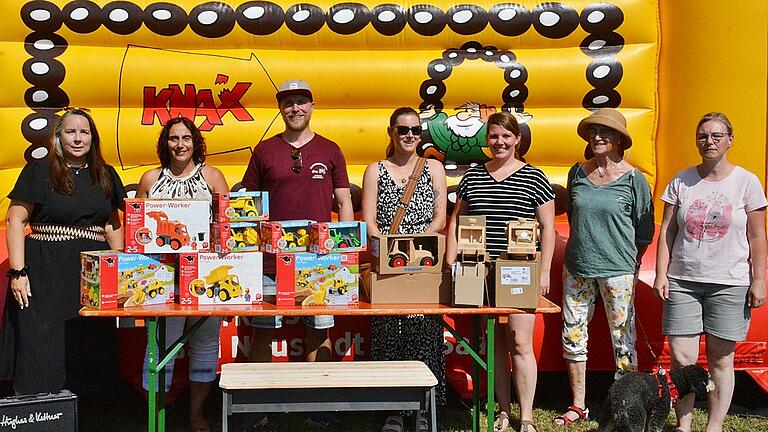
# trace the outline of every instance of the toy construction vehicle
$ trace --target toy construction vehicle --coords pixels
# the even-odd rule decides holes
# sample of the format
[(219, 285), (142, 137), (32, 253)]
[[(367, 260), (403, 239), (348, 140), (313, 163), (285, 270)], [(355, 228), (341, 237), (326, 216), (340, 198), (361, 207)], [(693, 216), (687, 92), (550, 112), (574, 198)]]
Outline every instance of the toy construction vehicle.
[(187, 232), (187, 226), (177, 221), (170, 221), (166, 213), (157, 211), (147, 212), (147, 215), (156, 221), (157, 225), (155, 243), (161, 247), (167, 244), (174, 250), (178, 250), (184, 245), (189, 244), (190, 238)]
[(144, 287), (144, 290), (149, 298), (155, 298), (158, 294), (162, 295), (165, 294), (165, 288), (159, 280), (153, 279), (148, 286)]
[(520, 218), (508, 222), (506, 231), (508, 243), (507, 252), (511, 255), (531, 255), (535, 257), (537, 248), (538, 228), (538, 223), (534, 220)]
[(329, 229), (329, 236), (328, 240), (332, 241), (332, 245), (326, 245), (328, 249), (339, 248), (343, 248), (354, 247), (356, 248), (361, 246), (361, 241), (356, 237), (354, 232), (347, 230), (346, 232), (333, 228)]
[(389, 267), (421, 266), (428, 267), (434, 266), (436, 261), (433, 253), (420, 247), (416, 249), (413, 237), (405, 237), (401, 238), (391, 238), (388, 256)]
[(192, 281), (189, 288), (192, 295), (199, 297), (204, 295), (212, 299), (216, 297), (223, 302), (225, 302), (233, 298), (242, 296), (243, 291), (237, 275), (228, 273), (234, 267), (231, 265), (222, 265), (212, 270), (203, 280), (199, 279)]
[(282, 237), (278, 241), (278, 247), (281, 249), (288, 249), (292, 248), (308, 246), (309, 242), (309, 236), (307, 230), (304, 228), (300, 228), (295, 232), (291, 231), (287, 231), (282, 227)]
[(234, 240), (235, 244), (238, 248), (243, 248), (252, 246), (256, 246), (260, 244), (260, 235), (258, 227), (249, 227), (251, 226), (243, 228), (234, 228), (230, 229), (231, 234), (230, 238)]
[(225, 211), (226, 215), (231, 218), (237, 217), (240, 218), (254, 218), (259, 216), (259, 210), (255, 205), (253, 197), (239, 197), (229, 202), (229, 206)]

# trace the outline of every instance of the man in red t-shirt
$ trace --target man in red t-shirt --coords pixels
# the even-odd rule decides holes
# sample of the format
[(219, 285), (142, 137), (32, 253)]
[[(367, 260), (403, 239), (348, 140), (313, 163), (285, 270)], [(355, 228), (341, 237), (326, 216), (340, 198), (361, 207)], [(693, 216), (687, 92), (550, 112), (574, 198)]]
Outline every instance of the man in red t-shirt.
[[(340, 221), (352, 221), (354, 217), (345, 160), (341, 150), (337, 144), (311, 131), (309, 124), (314, 107), (313, 97), (308, 83), (300, 80), (289, 80), (282, 84), (276, 96), (281, 116), (285, 124), (284, 132), (262, 141), (255, 147), (241, 184), (248, 190), (261, 190), (269, 192), (271, 220), (311, 219), (318, 221), (330, 221), (334, 200), (338, 206), (338, 216)], [(327, 329), (334, 325), (333, 316), (312, 316), (305, 319), (307, 327), (306, 350), (307, 361), (325, 361), (330, 359), (331, 345)], [(282, 327), (282, 316), (275, 317), (255, 317), (251, 319), (254, 332), (249, 353), (249, 360), (268, 362), (272, 359), (271, 346), (275, 328)], [(274, 267), (275, 255), (265, 253), (264, 266), (265, 277), (264, 296), (275, 296)]]

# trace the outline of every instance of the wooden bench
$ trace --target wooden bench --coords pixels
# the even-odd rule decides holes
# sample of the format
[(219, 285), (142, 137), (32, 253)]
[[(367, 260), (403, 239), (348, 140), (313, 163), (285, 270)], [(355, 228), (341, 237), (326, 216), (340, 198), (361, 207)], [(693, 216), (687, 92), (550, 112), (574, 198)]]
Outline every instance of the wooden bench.
[(416, 361), (361, 361), (357, 362), (230, 363), (222, 366), (220, 384), (223, 391), (222, 432), (228, 432), (228, 416), (234, 413), (267, 412), (382, 411), (411, 410), (415, 411), (428, 409), (430, 416), (430, 427), (432, 432), (437, 432), (435, 394), (436, 378), (424, 363)]

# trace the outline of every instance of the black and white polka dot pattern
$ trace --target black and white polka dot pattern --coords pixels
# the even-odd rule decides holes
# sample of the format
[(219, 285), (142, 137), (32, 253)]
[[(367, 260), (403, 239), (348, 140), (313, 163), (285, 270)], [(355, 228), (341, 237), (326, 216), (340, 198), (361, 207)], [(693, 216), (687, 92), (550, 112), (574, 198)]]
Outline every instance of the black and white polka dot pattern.
[(586, 6), (582, 11), (579, 19), (582, 29), (590, 34), (580, 43), (580, 48), (583, 53), (593, 59), (587, 67), (585, 74), (586, 80), (593, 88), (583, 97), (582, 106), (588, 109), (597, 109), (605, 107), (618, 107), (621, 102), (621, 94), (615, 90), (623, 78), (623, 67), (615, 55), (623, 49), (624, 43), (623, 37), (614, 31), (620, 27), (624, 20), (624, 15), (621, 9), (615, 5), (608, 3), (596, 3)]
[(73, 1), (67, 4), (62, 10), (62, 16), (64, 24), (73, 32), (85, 34), (90, 33), (98, 29), (101, 25), (103, 21), (103, 13), (101, 8), (96, 4), (90, 1), (80, 0), (82, 1)]
[(242, 4), (235, 10), (235, 17), (238, 24), (242, 29), (249, 33), (256, 35), (267, 35), (276, 32), (283, 24), (285, 20), (285, 13), (281, 7), (274, 3), (266, 1), (251, 1)]
[(234, 8), (223, 2), (208, 2), (195, 7), (190, 11), (189, 18), (189, 26), (195, 33), (203, 37), (210, 38), (217, 38), (225, 36), (231, 32), (236, 24)]
[(368, 8), (364, 5), (357, 3), (341, 3), (331, 7), (328, 11), (326, 22), (329, 29), (335, 33), (347, 35), (353, 34), (359, 32), (370, 23), (371, 14)]

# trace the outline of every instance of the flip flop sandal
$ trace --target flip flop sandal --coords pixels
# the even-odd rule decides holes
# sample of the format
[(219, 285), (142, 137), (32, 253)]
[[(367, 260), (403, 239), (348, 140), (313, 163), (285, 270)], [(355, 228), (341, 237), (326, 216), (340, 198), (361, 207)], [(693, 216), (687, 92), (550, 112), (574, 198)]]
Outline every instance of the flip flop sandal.
[(494, 432), (504, 432), (508, 431), (510, 424), (509, 415), (503, 411), (499, 413), (494, 422)]
[(398, 416), (388, 416), (385, 421), (385, 423), (382, 428), (380, 432), (404, 432), (403, 423), (404, 425), (402, 416), (396, 415)]
[(538, 432), (537, 428), (533, 422), (528, 420), (521, 420), (520, 431), (521, 432)]
[[(574, 405), (570, 405), (567, 409), (565, 413), (554, 418), (555, 425), (560, 426), (569, 426), (575, 423), (583, 421), (587, 421), (589, 417), (589, 409), (585, 408), (583, 409)], [(578, 415), (577, 419), (572, 419), (566, 416), (570, 411)], [(563, 422), (558, 424), (558, 421)]]

